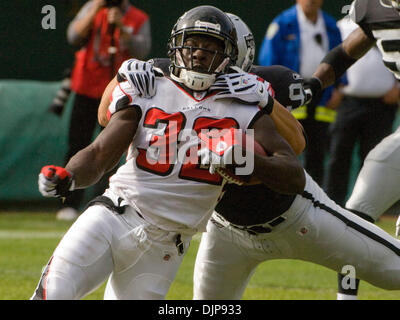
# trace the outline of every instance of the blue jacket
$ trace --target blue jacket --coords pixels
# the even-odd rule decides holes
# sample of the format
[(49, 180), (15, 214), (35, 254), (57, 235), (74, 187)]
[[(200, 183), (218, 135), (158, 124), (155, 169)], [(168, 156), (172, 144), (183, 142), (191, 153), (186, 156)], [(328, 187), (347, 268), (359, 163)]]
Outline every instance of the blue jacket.
[[(259, 64), (264, 66), (275, 65), (283, 65), (297, 72), (300, 72), (300, 44), (301, 46), (299, 23), (298, 24), (296, 4), (290, 8), (284, 11), (271, 22), (275, 24), (275, 28), (279, 27), (278, 29), (271, 39), (266, 34), (259, 52)], [(327, 34), (329, 42), (329, 49), (331, 50), (342, 42), (340, 31), (337, 26), (334, 18), (324, 12), (322, 12), (326, 27)], [(329, 87), (324, 92), (319, 104), (324, 106), (330, 98), (332, 93), (333, 87)], [(339, 81), (347, 85), (347, 80), (345, 76)]]

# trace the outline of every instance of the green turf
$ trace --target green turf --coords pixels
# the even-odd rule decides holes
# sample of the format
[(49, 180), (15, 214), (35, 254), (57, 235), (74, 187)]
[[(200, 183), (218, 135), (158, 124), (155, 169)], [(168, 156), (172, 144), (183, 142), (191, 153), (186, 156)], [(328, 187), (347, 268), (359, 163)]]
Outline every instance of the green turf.
[[(25, 300), (30, 298), (39, 280), (42, 268), (47, 262), (57, 244), (71, 223), (67, 222), (57, 221), (54, 214), (48, 213), (42, 213), (0, 212), (0, 300)], [(261, 264), (251, 280), (243, 298), (247, 300), (261, 300), (265, 299), (286, 300), (327, 300), (336, 298), (336, 273), (323, 267), (306, 262), (291, 260), (275, 260)], [(168, 293), (167, 299), (176, 300), (190, 300), (192, 296), (192, 281), (194, 261), (199, 242), (199, 235), (193, 240), (177, 276)], [(359, 299), (379, 299), (389, 300), (400, 299), (400, 291), (386, 291), (362, 282), (359, 293)], [(383, 219), (377, 224), (393, 235), (394, 232), (394, 219)], [(98, 300), (103, 298), (104, 285), (84, 299)]]

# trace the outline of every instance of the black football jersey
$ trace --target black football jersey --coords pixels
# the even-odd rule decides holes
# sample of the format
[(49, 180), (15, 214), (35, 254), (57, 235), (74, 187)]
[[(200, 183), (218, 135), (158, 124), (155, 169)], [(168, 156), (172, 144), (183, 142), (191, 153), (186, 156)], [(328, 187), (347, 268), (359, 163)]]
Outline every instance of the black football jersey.
[[(258, 224), (262, 224), (278, 216), (288, 210), (294, 200), (295, 195), (284, 195), (273, 191), (264, 185), (240, 186), (233, 184), (228, 184), (225, 188), (225, 193), (220, 201), (217, 205), (215, 210), (226, 219), (232, 223), (244, 226), (249, 226)], [(253, 66), (250, 72), (257, 75), (270, 83), (275, 93), (275, 99), (289, 109), (294, 109), (304, 104), (305, 100), (303, 85), (304, 80), (299, 74), (284, 66), (276, 65), (274, 66)]]
[(232, 223), (243, 226), (248, 226), (267, 223), (267, 222), (282, 214), (289, 209), (296, 196), (294, 195), (285, 195), (273, 191), (264, 185), (243, 186), (239, 186), (235, 184), (228, 184), (224, 195), (217, 205), (215, 211)]
[(393, 72), (397, 79), (400, 79), (400, 15), (398, 11), (386, 3), (389, 1), (381, 0), (355, 0), (350, 11), (350, 16), (363, 30), (370, 38), (376, 40), (377, 46), (381, 52), (383, 57), (383, 61), (386, 67)]

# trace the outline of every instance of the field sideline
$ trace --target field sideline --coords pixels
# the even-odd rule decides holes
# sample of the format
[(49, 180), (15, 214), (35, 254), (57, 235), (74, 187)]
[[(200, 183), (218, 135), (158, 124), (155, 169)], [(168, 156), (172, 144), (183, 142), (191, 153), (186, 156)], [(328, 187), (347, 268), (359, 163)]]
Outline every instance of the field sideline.
[[(26, 300), (30, 298), (40, 277), (41, 269), (47, 262), (58, 242), (71, 223), (62, 221), (57, 221), (54, 214), (48, 213), (0, 212), (0, 300)], [(323, 267), (306, 262), (291, 260), (276, 260), (263, 263), (258, 268), (244, 294), (244, 300), (336, 300), (336, 273)], [(196, 235), (191, 245), (175, 280), (167, 296), (167, 300), (190, 300), (192, 296), (192, 286), (193, 266), (199, 242), (200, 235)], [(400, 300), (400, 291), (386, 291), (362, 282), (359, 293), (359, 300)], [(383, 217), (377, 224), (393, 235), (394, 231), (395, 219), (391, 217)], [(84, 299), (89, 300), (102, 300), (104, 285)]]

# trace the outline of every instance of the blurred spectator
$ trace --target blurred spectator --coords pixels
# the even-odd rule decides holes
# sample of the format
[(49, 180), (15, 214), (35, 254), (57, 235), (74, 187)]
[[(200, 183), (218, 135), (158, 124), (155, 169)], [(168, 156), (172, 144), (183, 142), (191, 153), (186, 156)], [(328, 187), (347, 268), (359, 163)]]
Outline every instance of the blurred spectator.
[[(77, 15), (68, 26), (67, 35), (68, 40), (71, 45), (80, 47), (75, 56), (75, 63), (71, 77), (71, 89), (76, 94), (71, 115), (68, 142), (68, 151), (66, 157), (66, 162), (76, 153), (91, 143), (95, 129), (100, 126), (97, 123), (97, 111), (103, 91), (116, 72), (123, 61), (129, 58), (144, 59), (149, 53), (151, 45), (150, 22), (147, 14), (130, 4), (128, 0), (89, 0), (80, 10)], [(83, 190), (78, 190), (71, 193), (64, 203), (62, 208), (57, 214), (58, 219), (76, 219), (83, 197)], [(106, 176), (97, 186), (99, 195), (107, 186), (108, 180)]]
[[(359, 142), (359, 157), (362, 164), (366, 156), (382, 139), (391, 133), (394, 120), (396, 115), (397, 105), (400, 90), (394, 76), (384, 65), (378, 48), (374, 47), (362, 58), (355, 63), (347, 72), (349, 84), (343, 90), (343, 100), (337, 110), (336, 120), (331, 127), (331, 136), (330, 157), (325, 188), (330, 198), (344, 207), (348, 190), (351, 161), (356, 142)], [(341, 31), (343, 40), (358, 26), (348, 16), (337, 22)]]
[[(335, 19), (321, 10), (324, 0), (297, 0), (295, 5), (283, 12), (275, 18), (268, 28), (259, 53), (259, 65), (283, 65), (299, 73), (304, 78), (310, 78), (326, 53), (341, 43), (341, 36)], [(334, 121), (335, 115), (335, 109), (339, 103), (337, 91), (330, 87), (325, 90), (320, 100), (315, 103), (295, 109), (292, 114), (303, 124), (307, 137), (307, 145), (304, 155), (304, 167), (318, 184), (322, 185), (324, 173), (324, 158), (328, 150), (329, 142), (328, 128), (330, 123)], [(295, 88), (291, 88), (292, 95), (298, 94)]]

